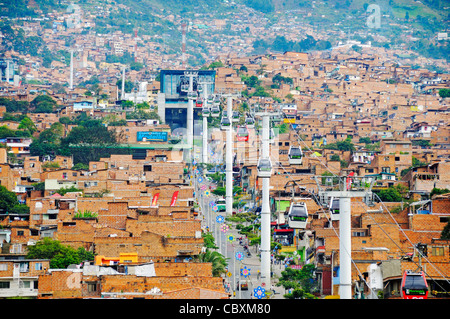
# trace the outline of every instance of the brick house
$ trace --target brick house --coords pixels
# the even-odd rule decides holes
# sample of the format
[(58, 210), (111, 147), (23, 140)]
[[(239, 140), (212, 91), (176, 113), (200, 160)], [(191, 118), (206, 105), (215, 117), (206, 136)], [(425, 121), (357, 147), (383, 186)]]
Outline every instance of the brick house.
[(450, 163), (443, 161), (436, 161), (428, 165), (415, 167), (410, 170), (405, 176), (401, 179), (406, 182), (409, 187), (410, 191), (419, 191), (429, 193), (434, 188), (446, 189), (450, 189)]
[[(401, 203), (389, 203), (377, 204), (373, 207), (368, 207), (359, 200), (352, 199), (351, 221), (352, 227), (352, 277), (352, 282), (359, 282), (363, 277), (366, 282), (370, 281), (368, 267), (373, 264), (377, 264), (381, 269), (385, 298), (399, 298), (399, 290), (402, 273), (406, 269), (416, 270), (418, 259), (416, 255), (414, 264), (404, 258), (407, 254), (413, 252), (413, 245), (420, 243), (428, 245), (428, 260), (422, 259), (422, 263), (427, 272), (429, 283), (435, 291), (443, 284), (450, 271), (448, 267), (449, 258), (448, 249), (448, 241), (438, 240), (441, 232), (448, 220), (448, 211), (442, 215), (439, 208), (431, 214), (410, 214), (410, 209), (405, 209), (395, 214), (385, 213), (387, 207), (390, 211)], [(339, 282), (339, 221), (329, 221), (321, 211), (311, 222), (311, 231), (313, 231), (316, 252), (314, 261), (322, 277), (322, 288), (331, 294), (332, 290), (336, 295)], [(436, 206), (441, 208), (442, 204), (436, 201)], [(363, 285), (367, 296), (367, 286)], [(439, 294), (431, 297), (439, 297)], [(379, 209), (383, 208), (384, 212)]]
[(49, 260), (31, 259), (33, 260), (23, 259), (10, 259), (8, 260), (0, 260), (0, 298), (17, 297), (29, 297), (33, 298), (38, 296), (38, 288), (39, 276), (45, 273), (49, 268)]
[(79, 269), (62, 269), (52, 270), (39, 277), (39, 299), (82, 298), (143, 299), (217, 299), (230, 298), (225, 291), (222, 277), (212, 277), (211, 263), (166, 263), (140, 262), (138, 263), (122, 263), (110, 266), (103, 266), (85, 265)]

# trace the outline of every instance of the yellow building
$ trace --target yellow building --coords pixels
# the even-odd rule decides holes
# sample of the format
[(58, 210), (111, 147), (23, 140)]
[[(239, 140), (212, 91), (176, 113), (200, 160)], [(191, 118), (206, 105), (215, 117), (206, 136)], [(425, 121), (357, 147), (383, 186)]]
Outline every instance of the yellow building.
[(137, 263), (138, 261), (138, 257), (137, 253), (120, 253), (119, 257), (106, 257), (101, 255), (97, 256), (95, 256), (95, 265), (100, 265), (98, 266), (107, 265), (121, 264), (128, 263)]

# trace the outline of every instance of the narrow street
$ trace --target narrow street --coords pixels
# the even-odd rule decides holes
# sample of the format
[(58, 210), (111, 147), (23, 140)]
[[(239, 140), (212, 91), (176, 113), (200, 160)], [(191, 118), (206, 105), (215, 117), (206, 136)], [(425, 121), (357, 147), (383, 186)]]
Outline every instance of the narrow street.
[[(200, 208), (198, 218), (202, 219), (202, 229), (210, 231), (215, 239), (218, 250), (227, 259), (228, 265), (228, 272), (224, 275), (225, 283), (229, 290), (233, 299), (255, 299), (254, 293), (254, 289), (261, 286), (260, 273), (261, 263), (257, 246), (249, 246), (245, 237), (238, 233), (234, 223), (225, 222), (226, 212), (214, 212), (212, 203), (219, 198), (211, 193), (207, 195), (207, 191), (213, 183), (209, 182), (205, 178), (201, 178), (200, 184), (198, 176), (195, 182), (196, 197)], [(272, 264), (272, 272), (271, 285), (276, 294), (269, 294), (271, 287), (263, 287), (269, 296), (274, 299), (284, 299), (282, 295), (286, 292), (283, 287), (277, 287), (276, 284), (285, 266), (281, 264)], [(239, 280), (247, 284), (247, 289), (238, 290), (238, 284)]]

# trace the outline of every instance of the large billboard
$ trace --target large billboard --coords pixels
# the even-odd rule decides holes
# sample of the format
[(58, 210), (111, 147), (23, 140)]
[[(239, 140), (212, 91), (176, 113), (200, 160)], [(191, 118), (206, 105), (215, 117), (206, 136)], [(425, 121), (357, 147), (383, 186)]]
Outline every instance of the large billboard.
[(139, 142), (143, 141), (152, 142), (150, 141), (157, 142), (167, 142), (168, 140), (168, 132), (156, 131), (147, 131), (149, 132), (143, 131), (139, 131), (141, 132), (137, 132), (137, 141)]

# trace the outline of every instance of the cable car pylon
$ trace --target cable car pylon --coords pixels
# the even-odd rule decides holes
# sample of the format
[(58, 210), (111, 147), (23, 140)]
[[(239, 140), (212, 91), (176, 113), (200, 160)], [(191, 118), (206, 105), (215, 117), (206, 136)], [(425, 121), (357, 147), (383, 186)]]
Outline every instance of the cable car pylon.
[[(324, 205), (328, 203), (328, 198), (339, 199), (339, 249), (340, 271), (340, 278), (339, 291), (340, 299), (352, 299), (352, 287), (351, 268), (352, 264), (351, 253), (352, 249), (351, 240), (351, 198), (363, 198), (370, 206), (373, 198), (371, 190), (374, 182), (372, 182), (368, 188), (362, 187), (358, 187), (357, 179), (362, 177), (357, 177), (352, 175), (350, 176), (338, 177), (339, 181), (339, 190), (324, 190), (320, 185), (319, 181), (315, 178), (319, 191), (319, 197), (322, 202), (325, 201)], [(353, 183), (356, 187), (352, 187)]]

